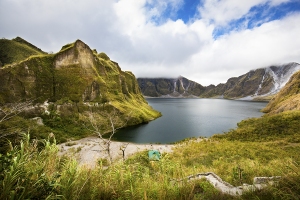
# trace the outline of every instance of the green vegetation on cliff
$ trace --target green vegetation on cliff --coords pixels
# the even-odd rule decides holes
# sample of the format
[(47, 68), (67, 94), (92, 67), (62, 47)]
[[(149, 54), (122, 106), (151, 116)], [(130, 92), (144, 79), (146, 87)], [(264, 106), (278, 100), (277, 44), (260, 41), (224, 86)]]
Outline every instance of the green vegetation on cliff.
[[(97, 54), (96, 50), (92, 51), (89, 46), (79, 40), (64, 46), (58, 53), (52, 54), (47, 54), (19, 37), (13, 40), (2, 39), (1, 42), (7, 44), (0, 46), (0, 52), (6, 52), (10, 56), (10, 60), (2, 60), (6, 65), (0, 69), (0, 104), (4, 106), (7, 104), (13, 104), (26, 101), (32, 101), (32, 106), (21, 114), (22, 117), (28, 118), (41, 117), (48, 131), (60, 135), (58, 141), (64, 141), (69, 138), (76, 138), (83, 137), (88, 135), (87, 131), (89, 122), (90, 112), (102, 119), (101, 132), (106, 133), (112, 131), (109, 121), (109, 116), (114, 112), (118, 113), (119, 123), (115, 124), (116, 128), (133, 125), (148, 122), (162, 115), (153, 109), (144, 98), (141, 93), (135, 77), (131, 72), (126, 72), (122, 71), (118, 64), (110, 59), (105, 53)], [(26, 132), (30, 129), (36, 129), (29, 125), (22, 127), (22, 131)], [(5, 126), (12, 122), (7, 121)], [(39, 127), (41, 130), (45, 128)]]
[(47, 54), (38, 48), (19, 37), (16, 38), (11, 40), (5, 39), (0, 39), (0, 67), (10, 64), (16, 63), (21, 61), (29, 57), (30, 56)]

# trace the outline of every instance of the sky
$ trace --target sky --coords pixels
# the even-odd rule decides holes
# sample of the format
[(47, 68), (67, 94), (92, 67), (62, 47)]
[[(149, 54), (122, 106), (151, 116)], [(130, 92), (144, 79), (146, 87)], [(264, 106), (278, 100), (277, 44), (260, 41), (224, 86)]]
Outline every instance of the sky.
[(58, 52), (62, 46), (80, 39), (92, 49), (96, 49), (99, 53), (104, 51), (113, 60), (117, 62), (123, 71), (132, 71), (137, 78), (145, 77), (152, 78), (164, 77), (175, 78), (180, 75), (206, 86), (212, 84), (225, 83), (229, 78), (239, 76), (254, 69), (292, 62), (300, 63), (300, 0), (0, 0), (0, 38), (12, 39), (18, 36), (47, 52)]

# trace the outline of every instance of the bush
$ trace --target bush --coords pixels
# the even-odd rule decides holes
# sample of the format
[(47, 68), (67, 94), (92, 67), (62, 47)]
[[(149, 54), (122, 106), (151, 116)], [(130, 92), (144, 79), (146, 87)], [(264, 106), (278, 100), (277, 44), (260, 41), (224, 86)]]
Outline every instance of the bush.
[(103, 52), (102, 52), (98, 54), (99, 57), (107, 61), (111, 59)]

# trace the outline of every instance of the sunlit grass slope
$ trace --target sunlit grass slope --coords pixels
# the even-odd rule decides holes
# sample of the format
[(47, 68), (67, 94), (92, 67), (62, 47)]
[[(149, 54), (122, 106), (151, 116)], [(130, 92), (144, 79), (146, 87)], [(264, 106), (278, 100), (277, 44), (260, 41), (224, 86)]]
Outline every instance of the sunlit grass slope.
[(21, 61), (33, 55), (41, 55), (46, 54), (45, 52), (19, 37), (16, 38), (11, 40), (5, 39), (0, 39), (0, 61), (2, 64), (2, 66), (9, 64), (16, 63)]
[(293, 75), (285, 86), (270, 102), (262, 111), (270, 114), (279, 113), (284, 111), (293, 110), (300, 110), (300, 70)]

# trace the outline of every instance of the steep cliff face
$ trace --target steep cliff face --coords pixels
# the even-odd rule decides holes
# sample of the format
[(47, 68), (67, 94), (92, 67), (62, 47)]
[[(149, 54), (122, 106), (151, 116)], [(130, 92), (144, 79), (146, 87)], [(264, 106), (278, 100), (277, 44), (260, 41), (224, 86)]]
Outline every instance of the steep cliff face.
[(270, 114), (274, 114), (290, 110), (300, 110), (300, 71), (298, 71), (292, 76), (288, 82), (280, 91), (269, 103), (262, 111)]
[(137, 80), (143, 94), (143, 95), (151, 97), (182, 97), (180, 98), (187, 97), (198, 97), (205, 89), (203, 86), (195, 82), (181, 76), (179, 77), (174, 79), (168, 78), (138, 78)]
[[(103, 53), (98, 54), (96, 50), (92, 51), (89, 46), (79, 40), (75, 42), (64, 46), (61, 51), (55, 54), (42, 54), (30, 56), (16, 63), (7, 64), (0, 69), (0, 104), (20, 102), (21, 101), (33, 100), (35, 106), (28, 112), (32, 116), (39, 116), (49, 112), (54, 113), (56, 115), (68, 117), (69, 116), (83, 117), (88, 114), (91, 110), (100, 113), (102, 117), (107, 113), (111, 113), (114, 109), (122, 116), (119, 124), (126, 121), (126, 125), (132, 125), (149, 121), (160, 116), (160, 113), (152, 109), (145, 100), (141, 93), (135, 77), (131, 72), (123, 72), (117, 63), (110, 60), (108, 56)], [(129, 121), (126, 116), (130, 117)]]
[(243, 75), (231, 78), (224, 84), (210, 85), (206, 87), (182, 77), (175, 79), (154, 79), (138, 78), (138, 82), (142, 92), (145, 96), (158, 97), (170, 96), (175, 97), (186, 97), (215, 98), (237, 99), (246, 100), (269, 100), (284, 86), (292, 75), (300, 69), (300, 65), (297, 63), (290, 63), (282, 66), (273, 66), (249, 71), (249, 72)]

